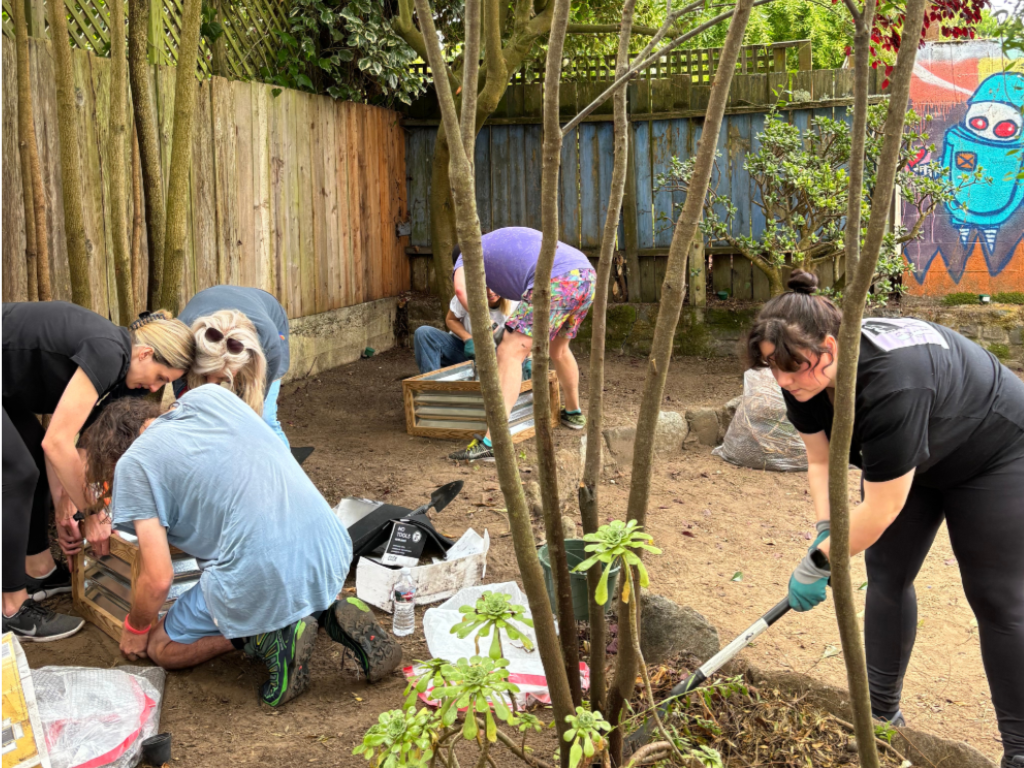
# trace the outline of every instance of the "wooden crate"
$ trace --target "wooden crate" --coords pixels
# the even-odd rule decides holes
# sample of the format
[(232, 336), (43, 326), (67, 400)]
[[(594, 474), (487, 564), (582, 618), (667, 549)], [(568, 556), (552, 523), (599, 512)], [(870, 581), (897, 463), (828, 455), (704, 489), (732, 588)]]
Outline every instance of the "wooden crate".
[[(136, 537), (124, 534), (115, 534), (110, 537), (110, 555), (96, 559), (90, 548), (74, 557), (72, 581), (73, 603), (77, 613), (117, 641), (121, 638), (123, 622), (131, 607), (131, 598), (139, 573), (141, 559)], [(179, 596), (198, 583), (200, 573), (196, 560), (174, 547), (170, 547), (175, 576), (166, 602), (160, 611), (161, 617)]]
[[(470, 361), (403, 380), (403, 396), (408, 434), (441, 439), (468, 440), (487, 431), (484, 403), (479, 381), (474, 378), (475, 364)], [(535, 430), (533, 407), (533, 380), (521, 382), (519, 399), (514, 407), (509, 421), (514, 443), (533, 437)], [(560, 405), (560, 391), (556, 375), (549, 370), (549, 387), (551, 406), (550, 416), (553, 426), (558, 424)]]

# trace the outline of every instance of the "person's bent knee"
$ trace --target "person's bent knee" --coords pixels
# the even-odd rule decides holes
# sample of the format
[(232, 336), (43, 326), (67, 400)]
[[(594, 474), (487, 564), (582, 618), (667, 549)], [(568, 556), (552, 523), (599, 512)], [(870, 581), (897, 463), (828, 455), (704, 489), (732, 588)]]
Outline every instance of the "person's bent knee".
[(40, 479), (40, 472), (37, 466), (31, 462), (19, 462), (17, 466), (11, 467), (5, 466), (4, 475), (5, 497), (9, 491), (30, 497), (34, 493)]
[(532, 339), (524, 334), (506, 331), (501, 342), (497, 348), (498, 365), (507, 364), (521, 365), (529, 356), (532, 345)]
[(153, 630), (150, 631), (147, 643), (146, 654), (149, 659), (154, 663), (166, 669), (171, 669), (172, 667), (168, 665), (168, 660), (166, 652), (168, 645), (172, 642), (164, 629), (164, 623), (162, 619)]

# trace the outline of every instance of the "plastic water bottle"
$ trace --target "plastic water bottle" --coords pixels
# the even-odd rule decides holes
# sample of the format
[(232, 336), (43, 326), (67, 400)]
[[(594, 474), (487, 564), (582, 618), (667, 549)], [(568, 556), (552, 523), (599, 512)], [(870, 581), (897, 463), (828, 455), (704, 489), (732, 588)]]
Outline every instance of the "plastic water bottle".
[(394, 588), (393, 607), (393, 633), (397, 636), (406, 636), (413, 633), (415, 626), (414, 602), (416, 587), (409, 568), (402, 568), (399, 579)]

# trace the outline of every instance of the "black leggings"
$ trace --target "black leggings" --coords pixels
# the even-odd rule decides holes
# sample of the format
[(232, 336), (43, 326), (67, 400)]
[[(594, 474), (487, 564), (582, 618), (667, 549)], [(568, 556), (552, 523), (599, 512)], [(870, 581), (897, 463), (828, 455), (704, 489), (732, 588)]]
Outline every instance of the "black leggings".
[(39, 554), (49, 548), (48, 530), (50, 503), (50, 495), (42, 446), (44, 431), (35, 415), (13, 407), (9, 410), (6, 401), (3, 408), (2, 445), (2, 512), (3, 516), (2, 569), (2, 592), (16, 592), (26, 587), (25, 555)]
[(892, 716), (899, 707), (903, 680), (914, 644), (918, 618), (914, 582), (944, 517), (958, 562), (966, 596), (978, 622), (982, 656), (1006, 755), (1024, 754), (1024, 443), (1016, 450), (998, 466), (953, 489), (939, 490), (913, 485), (906, 504), (895, 521), (865, 553), (868, 579), (865, 618), (865, 639), (872, 708), (877, 716)]

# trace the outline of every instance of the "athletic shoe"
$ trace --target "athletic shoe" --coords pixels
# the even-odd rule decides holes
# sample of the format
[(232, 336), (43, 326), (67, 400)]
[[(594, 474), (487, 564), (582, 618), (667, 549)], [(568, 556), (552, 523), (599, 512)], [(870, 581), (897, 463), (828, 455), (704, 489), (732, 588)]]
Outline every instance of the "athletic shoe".
[(10, 631), (23, 642), (51, 642), (69, 637), (77, 633), (84, 626), (85, 620), (78, 617), (57, 613), (30, 598), (24, 602), (21, 608), (11, 617), (4, 615), (2, 619), (2, 629), (4, 633)]
[(1024, 754), (1019, 754), (1011, 757), (1011, 756), (1004, 754), (1001, 763), (1001, 768), (1020, 768), (1024, 767)]
[(58, 563), (50, 574), (41, 578), (36, 578), (26, 575), (26, 587), (30, 599), (41, 601), (65, 593), (71, 593), (72, 588), (70, 571), (64, 563)]
[(376, 682), (384, 678), (400, 666), (402, 659), (402, 648), (391, 636), (388, 632), (379, 625), (371, 611), (366, 611), (342, 598), (334, 603), (322, 616), (323, 625), (331, 639), (351, 650), (369, 682)]
[(563, 408), (560, 413), (560, 420), (561, 424), (571, 429), (577, 430), (581, 430), (585, 428), (587, 423), (585, 415), (581, 411), (572, 413)]
[(494, 462), (494, 453), (493, 448), (486, 445), (482, 439), (474, 438), (470, 444), (465, 448), (449, 454), (448, 458), (457, 461), (475, 461)]
[(301, 694), (308, 687), (309, 679), (308, 665), (314, 648), (317, 631), (317, 622), (308, 616), (284, 629), (251, 637), (246, 643), (244, 649), (248, 656), (264, 660), (271, 678), (260, 687), (260, 696), (263, 702), (274, 707), (281, 705)]

